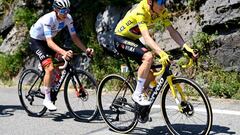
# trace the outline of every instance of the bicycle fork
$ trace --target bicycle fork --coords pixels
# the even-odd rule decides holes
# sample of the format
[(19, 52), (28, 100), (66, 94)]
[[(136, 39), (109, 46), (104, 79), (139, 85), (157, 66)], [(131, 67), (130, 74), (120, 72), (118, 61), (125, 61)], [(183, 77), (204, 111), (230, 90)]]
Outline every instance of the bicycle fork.
[[(171, 75), (167, 77), (167, 81), (170, 87), (171, 91), (172, 94), (174, 99), (175, 99), (175, 101), (178, 106), (179, 111), (182, 112), (183, 112), (183, 106), (182, 103), (181, 105), (182, 101), (186, 103), (187, 101), (187, 99), (185, 93), (184, 93), (182, 88), (179, 83), (175, 84), (176, 88), (175, 90), (174, 86), (172, 81), (174, 77), (174, 75)], [(177, 95), (177, 92), (179, 93), (180, 95), (181, 99), (180, 101)], [(176, 91), (176, 89), (178, 90)]]

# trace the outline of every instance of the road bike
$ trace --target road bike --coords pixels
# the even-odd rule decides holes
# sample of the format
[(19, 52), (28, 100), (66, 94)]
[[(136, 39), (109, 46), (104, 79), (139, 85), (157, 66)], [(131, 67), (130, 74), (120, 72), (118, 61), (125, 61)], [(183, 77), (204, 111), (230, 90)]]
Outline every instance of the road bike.
[[(64, 65), (58, 67), (61, 71), (61, 76), (54, 86), (51, 91), (51, 95), (55, 95), (51, 98), (55, 100), (53, 101), (55, 104), (56, 99), (58, 93), (61, 89), (64, 82), (64, 97), (66, 105), (69, 111), (77, 120), (84, 121), (89, 121), (93, 120), (96, 116), (98, 111), (96, 103), (96, 95), (97, 85), (96, 81), (92, 75), (86, 71), (82, 69), (75, 69), (73, 62), (73, 60), (67, 61), (63, 58)], [(41, 93), (41, 87), (43, 82), (43, 78), (45, 74), (44, 70), (41, 71), (33, 69), (27, 69), (22, 72), (19, 80), (18, 87), (18, 93), (20, 101), (23, 107), (28, 114), (28, 115), (33, 116), (39, 117), (43, 115), (48, 109), (44, 106), (42, 104), (45, 95)], [(53, 64), (58, 64), (57, 62)]]
[[(162, 114), (168, 129), (173, 135), (191, 134), (195, 135), (200, 134), (209, 134), (212, 126), (212, 119), (213, 119), (211, 106), (209, 100), (207, 96), (201, 87), (195, 82), (187, 78), (174, 76), (171, 69), (172, 63), (165, 64), (161, 62), (165, 59), (160, 60), (161, 65), (155, 65), (154, 69), (155, 68), (161, 66), (161, 70), (153, 74), (157, 77), (157, 85), (154, 91), (149, 94), (149, 99), (153, 103), (149, 106), (141, 106), (133, 101), (131, 98), (131, 96), (135, 88), (136, 83), (133, 71), (131, 67), (127, 58), (125, 58), (128, 67), (130, 67), (129, 73), (127, 77), (122, 76), (117, 74), (111, 74), (102, 79), (98, 87), (98, 92), (97, 94), (99, 111), (103, 119), (112, 130), (116, 132), (123, 133), (127, 133), (131, 131), (136, 127), (140, 117), (148, 116), (155, 101), (160, 92), (161, 98), (160, 96), (161, 104), (160, 102), (161, 110)], [(192, 66), (194, 60), (190, 58), (188, 64), (182, 66), (185, 68)]]

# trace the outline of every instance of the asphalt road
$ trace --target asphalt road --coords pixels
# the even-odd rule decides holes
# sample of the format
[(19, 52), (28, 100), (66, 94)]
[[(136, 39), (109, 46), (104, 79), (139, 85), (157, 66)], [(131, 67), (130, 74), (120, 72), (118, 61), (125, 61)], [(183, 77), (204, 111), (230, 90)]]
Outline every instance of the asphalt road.
[[(60, 93), (57, 101), (56, 105), (58, 109), (56, 112), (48, 112), (43, 116), (39, 118), (33, 117), (28, 116), (21, 106), (18, 96), (17, 92), (17, 88), (0, 88), (0, 135), (65, 135), (117, 135), (118, 133), (111, 131), (100, 117), (93, 121), (89, 123), (87, 123), (76, 121), (69, 114), (64, 101), (63, 96), (63, 92)], [(240, 101), (219, 99), (211, 99), (211, 102), (213, 110), (213, 125), (212, 130), (210, 134), (215, 135), (231, 135), (233, 134), (240, 135)], [(169, 134), (164, 122), (162, 116), (160, 112), (160, 107), (154, 107), (150, 115), (154, 119), (150, 122), (143, 124), (139, 123), (135, 129), (129, 134), (148, 134), (152, 135), (163, 134)]]

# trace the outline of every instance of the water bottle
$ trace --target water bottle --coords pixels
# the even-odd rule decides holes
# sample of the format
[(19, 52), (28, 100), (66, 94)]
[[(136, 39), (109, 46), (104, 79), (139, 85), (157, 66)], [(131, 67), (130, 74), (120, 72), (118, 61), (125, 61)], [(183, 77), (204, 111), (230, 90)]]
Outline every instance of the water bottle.
[(157, 85), (157, 84), (156, 80), (154, 80), (150, 82), (148, 89), (148, 94), (150, 98), (153, 92), (154, 92)]
[(123, 64), (121, 66), (121, 73), (127, 73), (128, 72), (128, 68), (127, 65)]

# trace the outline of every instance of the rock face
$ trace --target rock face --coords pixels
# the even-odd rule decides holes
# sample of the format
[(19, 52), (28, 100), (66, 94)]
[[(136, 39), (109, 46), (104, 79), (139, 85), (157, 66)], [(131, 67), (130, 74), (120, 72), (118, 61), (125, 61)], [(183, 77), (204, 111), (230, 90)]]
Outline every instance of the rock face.
[(95, 23), (97, 35), (97, 39), (99, 43), (104, 49), (110, 53), (114, 54), (118, 52), (117, 51), (114, 46), (113, 37), (114, 30), (117, 24), (121, 19), (129, 8), (126, 8), (122, 9), (114, 7), (108, 6), (104, 12), (103, 13), (99, 13), (97, 17), (96, 23)]
[[(198, 24), (196, 18), (195, 20), (196, 12), (189, 12), (187, 13), (186, 13), (177, 18), (174, 18), (173, 22), (172, 23), (173, 27), (178, 31), (185, 41), (190, 41), (191, 37), (202, 29), (200, 27)], [(155, 33), (154, 37), (156, 41), (161, 47), (163, 49), (167, 51), (172, 50), (180, 47), (179, 46), (173, 39), (172, 39), (166, 29), (165, 32), (162, 33), (160, 32)]]
[(228, 34), (234, 32), (238, 29), (239, 29), (240, 23), (239, 25), (240, 15), (240, 0), (208, 0), (200, 9), (200, 14), (204, 15), (203, 16), (203, 18), (202, 23), (201, 21), (203, 31), (209, 33), (215, 33), (217, 30), (218, 34)]
[(18, 26), (14, 26), (10, 32), (8, 34), (4, 40), (1, 46), (0, 47), (0, 52), (9, 53), (11, 54), (15, 52), (25, 40), (27, 36), (28, 30), (28, 28), (23, 26), (19, 27)]
[(11, 4), (6, 2), (1, 2), (1, 4), (0, 8), (3, 14), (2, 13), (2, 17), (0, 20), (0, 33), (1, 35), (4, 39), (0, 47), (0, 52), (6, 53), (10, 53), (10, 54), (14, 53), (17, 49), (27, 37), (27, 27), (23, 26), (16, 26), (14, 20), (13, 22), (14, 12), (15, 10), (20, 7), (26, 6), (26, 2), (28, 3), (27, 1), (23, 0), (15, 0), (17, 1), (13, 1)]
[(210, 55), (216, 58), (220, 64), (224, 67), (224, 70), (229, 71), (235, 71), (240, 72), (240, 36), (240, 31), (238, 31), (231, 34), (225, 35), (223, 35), (219, 36), (216, 40), (219, 47), (219, 48), (212, 49), (210, 52)]
[(8, 29), (12, 27), (13, 23), (14, 24), (12, 19), (13, 15), (13, 10), (14, 4), (12, 5), (6, 3), (2, 1), (0, 3), (0, 31), (1, 35), (5, 36), (4, 35), (8, 33), (6, 32), (4, 34), (4, 31), (10, 31)]
[(215, 42), (221, 47), (217, 48), (214, 48), (211, 52), (210, 54), (217, 59), (220, 64), (226, 69), (224, 70), (231, 70), (240, 71), (240, 42), (239, 44), (240, 38), (240, 22), (239, 24), (240, 18), (240, 0), (208, 0), (200, 9), (200, 14), (203, 15), (203, 19), (201, 23), (202, 25), (202, 31), (203, 31), (210, 34), (217, 33), (218, 37)]

